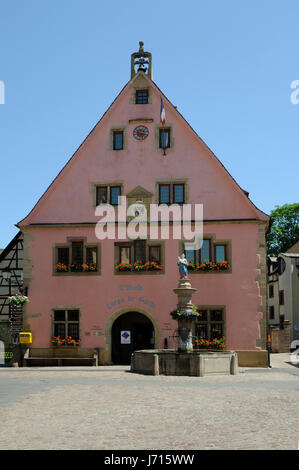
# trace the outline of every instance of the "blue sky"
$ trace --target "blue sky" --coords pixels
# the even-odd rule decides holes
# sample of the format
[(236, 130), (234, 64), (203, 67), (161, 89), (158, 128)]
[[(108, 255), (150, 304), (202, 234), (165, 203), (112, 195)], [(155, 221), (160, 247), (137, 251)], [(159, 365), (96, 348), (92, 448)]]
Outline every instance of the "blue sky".
[(194, 0), (183, 2), (153, 0), (150, 4), (138, 1), (64, 0), (0, 0), (0, 80), (5, 86), (5, 104), (0, 104), (0, 151), (1, 173), (0, 198), (1, 219), (0, 248), (4, 248), (18, 230), (14, 225), (27, 214), (105, 111), (130, 77), (130, 54), (138, 49), (139, 40), (144, 40), (145, 48), (153, 53), (154, 80), (243, 188), (250, 192), (250, 198), (262, 210), (268, 213), (277, 205), (298, 202), (299, 105), (290, 102), (292, 80), (299, 80), (298, 57), (298, 28), (299, 4), (297, 0), (289, 1)]

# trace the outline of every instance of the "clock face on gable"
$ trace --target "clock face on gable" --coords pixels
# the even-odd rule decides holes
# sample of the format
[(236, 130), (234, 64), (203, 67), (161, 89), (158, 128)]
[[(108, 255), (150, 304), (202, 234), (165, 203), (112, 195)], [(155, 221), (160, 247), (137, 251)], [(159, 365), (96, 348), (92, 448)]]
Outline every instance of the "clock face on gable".
[(148, 128), (144, 126), (139, 126), (135, 128), (133, 132), (133, 136), (138, 140), (143, 140), (148, 136), (149, 132)]

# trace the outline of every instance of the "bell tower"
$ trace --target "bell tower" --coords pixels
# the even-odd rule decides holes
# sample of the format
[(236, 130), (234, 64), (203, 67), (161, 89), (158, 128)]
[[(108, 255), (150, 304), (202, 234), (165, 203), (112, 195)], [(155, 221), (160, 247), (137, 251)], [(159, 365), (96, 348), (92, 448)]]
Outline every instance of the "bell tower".
[(132, 54), (131, 55), (131, 80), (138, 72), (142, 72), (146, 74), (152, 81), (152, 54), (149, 52), (145, 52), (143, 47), (144, 43), (141, 41), (139, 41), (139, 51)]

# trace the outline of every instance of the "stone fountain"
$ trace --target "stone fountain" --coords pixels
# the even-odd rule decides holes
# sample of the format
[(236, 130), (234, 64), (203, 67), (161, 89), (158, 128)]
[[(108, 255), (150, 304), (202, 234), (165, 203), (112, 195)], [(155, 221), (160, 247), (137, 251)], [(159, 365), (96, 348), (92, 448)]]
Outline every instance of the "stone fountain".
[(173, 289), (178, 298), (177, 306), (177, 310), (171, 313), (172, 317), (178, 321), (178, 346), (176, 350), (166, 349), (156, 349), (135, 351), (132, 355), (131, 362), (131, 372), (155, 375), (201, 376), (208, 375), (234, 375), (238, 373), (238, 363), (236, 351), (222, 351), (200, 350), (193, 349), (192, 332), (193, 328), (193, 324), (196, 318), (192, 302), (192, 295), (198, 290), (191, 287), (191, 282), (187, 275), (182, 275), (179, 281), (178, 287)]

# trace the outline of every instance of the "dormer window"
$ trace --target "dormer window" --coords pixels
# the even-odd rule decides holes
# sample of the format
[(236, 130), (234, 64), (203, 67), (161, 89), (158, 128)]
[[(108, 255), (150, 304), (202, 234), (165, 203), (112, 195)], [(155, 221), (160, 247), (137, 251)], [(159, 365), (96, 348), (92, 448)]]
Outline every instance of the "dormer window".
[(136, 90), (136, 104), (148, 104), (148, 90)]

